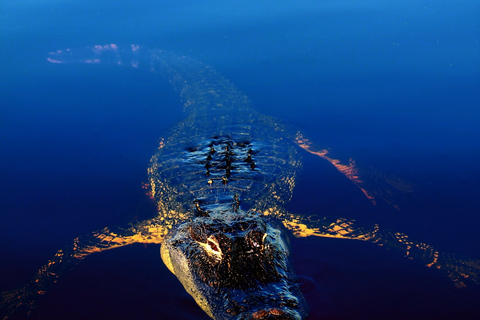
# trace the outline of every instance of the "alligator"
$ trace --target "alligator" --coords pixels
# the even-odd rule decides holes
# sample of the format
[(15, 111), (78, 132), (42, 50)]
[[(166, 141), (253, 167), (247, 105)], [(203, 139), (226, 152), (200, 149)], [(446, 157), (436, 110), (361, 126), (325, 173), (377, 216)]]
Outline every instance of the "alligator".
[(79, 50), (58, 50), (49, 54), (48, 60), (53, 63), (67, 63), (112, 64), (146, 69), (166, 77), (179, 93), (187, 118), (172, 128), (166, 138), (160, 140), (157, 151), (151, 159), (148, 169), (148, 195), (155, 200), (158, 213), (155, 217), (123, 227), (108, 227), (74, 239), (71, 244), (57, 251), (54, 257), (38, 270), (32, 280), (12, 290), (2, 293), (0, 308), (4, 320), (20, 309), (32, 311), (40, 298), (66, 272), (91, 254), (136, 243), (161, 244), (160, 254), (163, 261), (201, 308), (213, 319), (305, 319), (308, 315), (308, 306), (302, 294), (290, 260), (287, 233), (300, 237), (317, 236), (367, 241), (396, 251), (427, 266), (436, 268), (461, 288), (468, 281), (478, 284), (479, 260), (462, 260), (436, 250), (430, 245), (412, 240), (405, 234), (382, 229), (379, 225), (362, 226), (352, 219), (296, 214), (285, 210), (285, 204), (291, 199), (297, 176), (302, 166), (300, 151), (305, 151), (320, 157), (333, 165), (374, 203), (381, 198), (398, 209), (393, 194), (409, 189), (407, 184), (398, 179), (376, 177), (376, 183), (384, 182), (378, 187), (372, 187), (363, 180), (354, 161), (342, 161), (332, 156), (327, 149), (318, 148), (299, 132), (289, 128), (276, 118), (260, 114), (252, 109), (248, 98), (226, 79), (209, 66), (188, 57), (161, 50), (152, 50), (135, 45), (120, 47), (113, 43)]

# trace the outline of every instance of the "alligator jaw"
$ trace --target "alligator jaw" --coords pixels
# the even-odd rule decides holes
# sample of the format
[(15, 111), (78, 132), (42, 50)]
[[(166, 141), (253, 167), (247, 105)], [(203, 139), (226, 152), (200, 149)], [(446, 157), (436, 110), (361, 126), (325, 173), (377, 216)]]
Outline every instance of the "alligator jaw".
[(291, 320), (300, 320), (302, 319), (299, 313), (295, 311), (291, 310), (287, 310), (276, 308), (265, 309), (257, 310), (253, 312), (243, 313), (238, 316), (235, 320), (249, 320), (266, 319)]

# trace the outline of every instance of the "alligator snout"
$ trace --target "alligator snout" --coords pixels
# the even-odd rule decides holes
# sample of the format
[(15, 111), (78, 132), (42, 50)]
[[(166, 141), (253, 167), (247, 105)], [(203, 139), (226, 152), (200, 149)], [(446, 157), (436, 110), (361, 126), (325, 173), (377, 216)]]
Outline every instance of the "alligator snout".
[(243, 313), (238, 316), (236, 320), (300, 320), (301, 316), (295, 311), (291, 310), (287, 310), (276, 308), (272, 308), (268, 309), (264, 309), (258, 310), (254, 312), (248, 313)]

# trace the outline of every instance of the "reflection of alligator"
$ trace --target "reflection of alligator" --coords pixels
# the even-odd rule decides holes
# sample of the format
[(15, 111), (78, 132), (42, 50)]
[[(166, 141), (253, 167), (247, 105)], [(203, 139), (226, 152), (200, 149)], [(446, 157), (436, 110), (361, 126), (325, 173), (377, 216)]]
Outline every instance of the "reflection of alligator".
[(384, 179), (381, 189), (373, 189), (358, 175), (354, 161), (344, 163), (328, 155), (326, 150), (317, 149), (299, 133), (292, 133), (274, 118), (261, 115), (250, 110), (248, 99), (231, 84), (212, 69), (196, 61), (159, 50), (146, 50), (136, 46), (121, 49), (114, 45), (91, 47), (80, 52), (67, 50), (54, 52), (48, 57), (51, 62), (109, 63), (145, 68), (165, 75), (180, 93), (188, 118), (173, 128), (171, 134), (160, 142), (158, 152), (153, 156), (148, 170), (150, 191), (157, 204), (158, 214), (155, 218), (137, 223), (129, 228), (108, 228), (74, 239), (73, 244), (57, 252), (55, 256), (37, 272), (33, 280), (11, 291), (2, 293), (1, 309), (6, 318), (23, 305), (30, 311), (39, 297), (67, 270), (91, 254), (133, 243), (162, 243), (161, 256), (168, 268), (175, 274), (205, 312), (215, 319), (297, 319), (307, 317), (307, 307), (288, 261), (288, 248), (281, 228), (274, 226), (278, 220), (298, 237), (314, 236), (331, 237), (369, 241), (395, 250), (430, 267), (437, 267), (461, 287), (465, 277), (478, 284), (478, 261), (460, 261), (438, 252), (428, 245), (410, 240), (406, 235), (381, 230), (377, 225), (359, 228), (354, 221), (338, 218), (308, 217), (287, 212), (283, 206), (291, 198), (297, 172), (301, 165), (295, 145), (328, 161), (354, 183), (371, 200), (381, 197), (392, 204), (394, 193), (407, 186), (400, 181)]

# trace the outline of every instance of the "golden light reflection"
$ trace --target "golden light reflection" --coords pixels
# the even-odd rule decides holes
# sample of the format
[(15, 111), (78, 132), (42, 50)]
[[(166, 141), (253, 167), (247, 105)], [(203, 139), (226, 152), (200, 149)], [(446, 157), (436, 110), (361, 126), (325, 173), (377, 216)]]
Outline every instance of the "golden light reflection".
[(165, 147), (165, 142), (164, 138), (161, 138), (158, 144), (158, 149), (161, 149)]
[(345, 219), (338, 219), (334, 222), (317, 227), (310, 227), (306, 224), (300, 222), (300, 219), (294, 219), (290, 221), (284, 219), (283, 224), (287, 229), (291, 230), (295, 237), (303, 237), (314, 236), (343, 239), (351, 239), (368, 241), (374, 238), (379, 226), (375, 225), (372, 232), (368, 233), (358, 233), (354, 226), (353, 221), (348, 221)]
[(318, 220), (313, 220), (308, 217), (290, 214), (283, 222), (284, 226), (291, 231), (297, 237), (317, 236), (321, 237), (367, 241), (383, 247), (394, 252), (398, 252), (408, 259), (424, 265), (427, 267), (436, 269), (443, 273), (453, 281), (456, 287), (460, 288), (466, 286), (465, 281), (467, 279), (476, 284), (480, 284), (480, 260), (476, 259), (465, 259), (459, 258), (451, 254), (442, 253), (425, 243), (412, 240), (405, 234), (397, 232), (392, 232), (385, 230), (381, 230), (379, 226), (375, 224), (368, 228), (358, 226), (355, 220), (350, 220), (342, 218), (331, 219), (325, 218)]
[(326, 160), (330, 163), (339, 171), (343, 174), (358, 187), (369, 200), (375, 205), (376, 203), (375, 198), (372, 193), (366, 190), (362, 185), (363, 181), (360, 179), (356, 165), (354, 160), (350, 159), (348, 164), (341, 163), (341, 160), (331, 158), (326, 155), (330, 152), (327, 149), (315, 150), (312, 143), (307, 139), (299, 132), (298, 132), (295, 139), (296, 144), (303, 149), (310, 153), (318, 156)]
[[(72, 257), (78, 259), (82, 259), (91, 254), (135, 243), (156, 244), (160, 244), (168, 231), (168, 229), (164, 225), (157, 222), (158, 218), (151, 220), (145, 221), (134, 226), (128, 229), (118, 229), (116, 233), (107, 228), (105, 228), (100, 231), (95, 232), (85, 239), (87, 237), (79, 237), (74, 239), (72, 249), (73, 247)], [(63, 256), (63, 252), (59, 251), (56, 256), (60, 257)], [(53, 259), (50, 263), (55, 261)]]

